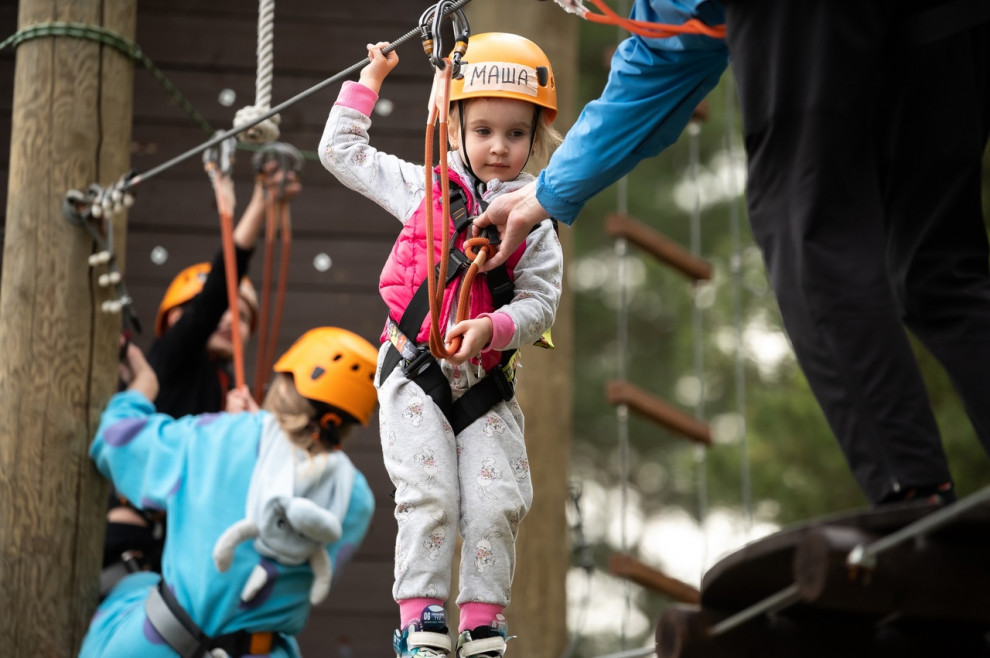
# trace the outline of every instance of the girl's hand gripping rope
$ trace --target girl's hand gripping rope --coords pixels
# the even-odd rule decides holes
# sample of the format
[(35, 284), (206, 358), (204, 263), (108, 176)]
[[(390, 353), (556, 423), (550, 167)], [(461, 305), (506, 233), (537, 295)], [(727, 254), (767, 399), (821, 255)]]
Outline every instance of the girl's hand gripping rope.
[(398, 65), (399, 58), (395, 50), (385, 53), (381, 52), (389, 46), (389, 42), (379, 42), (375, 44), (367, 44), (369, 64), (362, 69), (359, 78), (359, 82), (376, 93), (380, 93), (381, 85), (390, 72)]

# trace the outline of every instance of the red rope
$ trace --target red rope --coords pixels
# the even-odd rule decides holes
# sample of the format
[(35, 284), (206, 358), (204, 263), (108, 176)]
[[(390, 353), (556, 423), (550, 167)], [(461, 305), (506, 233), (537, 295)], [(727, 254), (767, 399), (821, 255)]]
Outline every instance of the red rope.
[(710, 26), (697, 19), (690, 19), (682, 24), (667, 24), (636, 20), (620, 16), (615, 12), (602, 0), (590, 0), (602, 13), (595, 13), (589, 10), (582, 16), (590, 21), (602, 24), (619, 26), (634, 34), (649, 38), (666, 38), (686, 34), (696, 34), (724, 40), (726, 32), (725, 25)]

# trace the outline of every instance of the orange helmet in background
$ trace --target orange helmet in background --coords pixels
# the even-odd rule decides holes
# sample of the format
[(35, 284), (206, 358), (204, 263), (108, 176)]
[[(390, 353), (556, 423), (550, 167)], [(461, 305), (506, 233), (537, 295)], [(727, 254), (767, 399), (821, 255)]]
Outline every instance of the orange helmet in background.
[(532, 41), (516, 34), (499, 32), (488, 32), (471, 36), (460, 69), (462, 76), (451, 81), (450, 101), (494, 97), (522, 100), (543, 107), (548, 121), (552, 122), (557, 113), (556, 85), (552, 68), (544, 51)]
[[(156, 315), (155, 324), (155, 335), (159, 337), (164, 333), (167, 315), (170, 310), (186, 303), (201, 291), (211, 268), (211, 263), (203, 262), (188, 267), (181, 271), (171, 282), (164, 295)], [(247, 277), (242, 277), (239, 288), (239, 296), (251, 310), (251, 331), (255, 330), (258, 318), (258, 298), (254, 287)]]
[(367, 425), (377, 403), (377, 395), (374, 385), (378, 351), (369, 341), (351, 331), (334, 327), (319, 327), (306, 332), (280, 357), (273, 367), (273, 371), (292, 374), (295, 387), (302, 396), (339, 408), (354, 417), (363, 425)]

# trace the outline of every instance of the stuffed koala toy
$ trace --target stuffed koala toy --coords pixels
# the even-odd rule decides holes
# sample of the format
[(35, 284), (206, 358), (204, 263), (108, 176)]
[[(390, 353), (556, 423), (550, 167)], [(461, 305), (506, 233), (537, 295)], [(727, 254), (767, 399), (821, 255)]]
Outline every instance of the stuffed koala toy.
[[(310, 600), (314, 605), (325, 599), (330, 589), (332, 569), (325, 547), (341, 538), (342, 524), (336, 515), (304, 497), (277, 496), (268, 500), (258, 521), (247, 518), (235, 523), (223, 533), (214, 546), (213, 557), (219, 572), (226, 572), (232, 563), (234, 550), (242, 541), (253, 539), (256, 550), (261, 554), (286, 565), (299, 565), (309, 560), (315, 576), (310, 592)], [(250, 601), (267, 583), (268, 575), (260, 565), (256, 565), (241, 593), (241, 601)]]

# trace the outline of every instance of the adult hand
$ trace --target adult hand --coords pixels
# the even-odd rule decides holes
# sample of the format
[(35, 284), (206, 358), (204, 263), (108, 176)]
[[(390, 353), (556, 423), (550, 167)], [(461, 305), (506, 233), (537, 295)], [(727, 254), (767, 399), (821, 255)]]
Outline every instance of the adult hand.
[(492, 225), (496, 226), (500, 235), (499, 251), (487, 260), (481, 270), (488, 271), (504, 262), (525, 240), (531, 229), (550, 215), (536, 199), (536, 180), (517, 190), (496, 198), (486, 210), (474, 220), (475, 234), (479, 233), (482, 228)]

